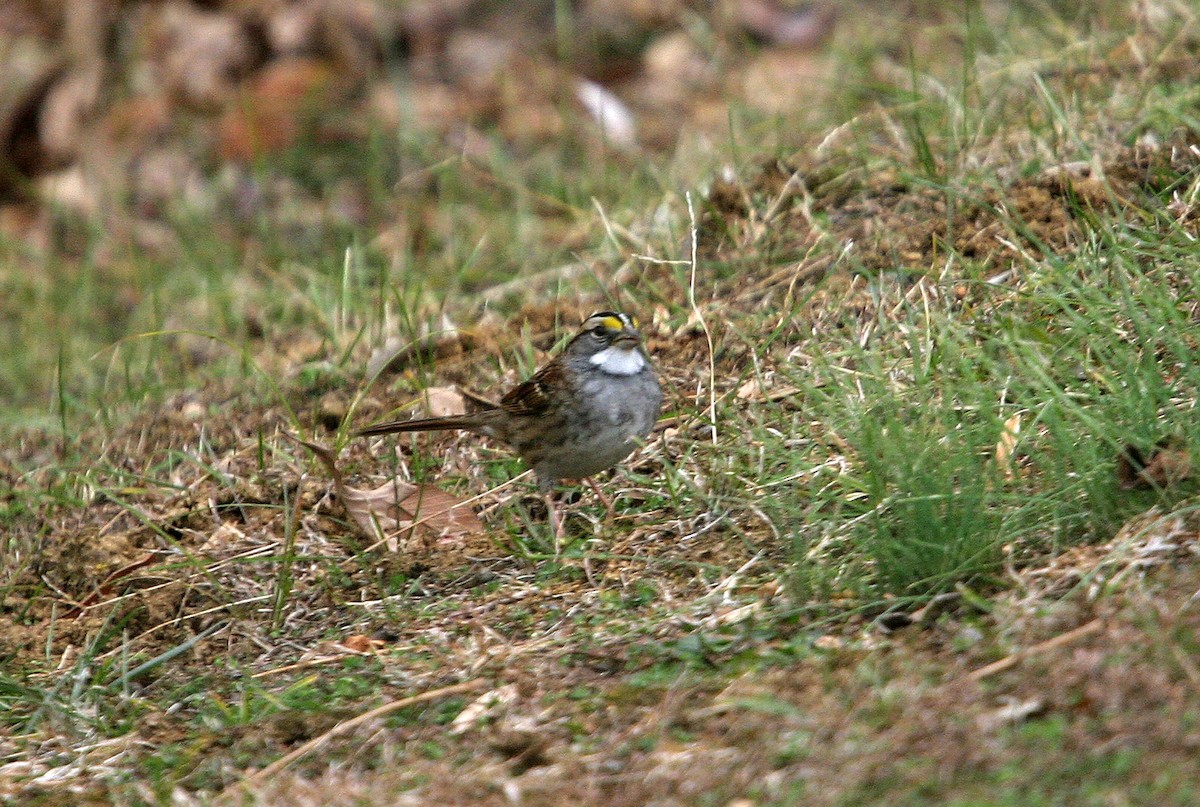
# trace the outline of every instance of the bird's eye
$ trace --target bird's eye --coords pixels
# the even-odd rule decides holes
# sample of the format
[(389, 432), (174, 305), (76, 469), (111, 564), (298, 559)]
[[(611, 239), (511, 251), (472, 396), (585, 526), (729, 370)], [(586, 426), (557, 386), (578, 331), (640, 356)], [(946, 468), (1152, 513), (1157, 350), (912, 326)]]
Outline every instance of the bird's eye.
[(592, 333), (598, 337), (604, 337), (606, 330), (603, 325), (597, 325), (592, 329)]

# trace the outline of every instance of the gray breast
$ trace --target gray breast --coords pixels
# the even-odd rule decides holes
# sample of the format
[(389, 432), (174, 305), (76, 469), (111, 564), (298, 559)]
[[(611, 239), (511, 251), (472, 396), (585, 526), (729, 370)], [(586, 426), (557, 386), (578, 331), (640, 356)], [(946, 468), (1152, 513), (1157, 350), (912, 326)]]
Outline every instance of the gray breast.
[(578, 403), (573, 409), (571, 419), (582, 427), (571, 430), (571, 435), (554, 451), (538, 458), (534, 465), (540, 478), (572, 479), (590, 476), (615, 465), (631, 453), (637, 444), (636, 440), (647, 435), (653, 427), (661, 407), (662, 394), (653, 372), (648, 366), (644, 371), (630, 376), (617, 376), (592, 372), (584, 374), (579, 390)]

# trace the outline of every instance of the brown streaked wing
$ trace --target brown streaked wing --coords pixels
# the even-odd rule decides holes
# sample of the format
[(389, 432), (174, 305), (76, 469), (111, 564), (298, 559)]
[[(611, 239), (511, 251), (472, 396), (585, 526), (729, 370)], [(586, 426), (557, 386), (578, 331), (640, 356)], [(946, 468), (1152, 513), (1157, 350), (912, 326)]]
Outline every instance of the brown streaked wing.
[(506, 394), (502, 399), (500, 404), (501, 408), (512, 415), (523, 416), (539, 415), (548, 410), (552, 403), (552, 389), (563, 384), (561, 365), (556, 362), (552, 362), (541, 369), (529, 379)]

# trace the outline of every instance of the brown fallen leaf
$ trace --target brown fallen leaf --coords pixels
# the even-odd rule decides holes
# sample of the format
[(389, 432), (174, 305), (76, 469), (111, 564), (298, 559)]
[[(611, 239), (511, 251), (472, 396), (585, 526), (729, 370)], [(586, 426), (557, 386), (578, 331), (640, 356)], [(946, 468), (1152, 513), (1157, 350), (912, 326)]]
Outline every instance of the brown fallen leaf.
[(331, 121), (325, 131), (319, 112), (340, 107), (351, 94), (351, 82), (329, 61), (303, 57), (291, 57), (270, 62), (239, 89), (239, 101), (227, 105), (217, 124), (218, 150), (223, 160), (248, 165), (265, 155), (277, 154), (291, 147), (307, 135), (335, 138), (339, 137)]
[[(420, 485), (404, 499), (394, 506), (398, 511), (394, 517), (397, 531), (407, 539), (412, 537), (414, 528), (420, 531), (423, 536), (439, 543), (459, 543), (468, 536), (484, 534), (485, 528), (472, 509), (464, 505), (465, 500), (431, 485)], [(380, 502), (374, 495), (383, 490), (389, 515), (393, 513), (393, 487), (390, 482), (375, 491), (369, 492), (372, 498), (368, 506), (375, 508)], [(389, 539), (389, 548), (393, 548), (394, 539)]]
[[(333, 480), (336, 492), (354, 523), (372, 540), (385, 545), (392, 553), (401, 550), (401, 538), (407, 543), (417, 536), (424, 542), (457, 544), (468, 536), (484, 534), (485, 529), (478, 517), (460, 498), (430, 485), (415, 485), (394, 479), (372, 490), (357, 489), (346, 484), (332, 451), (325, 447), (288, 434), (290, 438), (307, 448), (324, 464)], [(406, 543), (404, 548), (413, 548)]]
[(1158, 442), (1148, 453), (1133, 444), (1126, 445), (1118, 457), (1117, 474), (1120, 488), (1128, 490), (1138, 489), (1165, 488), (1178, 484), (1191, 476), (1191, 457), (1186, 447), (1178, 438), (1168, 438)]
[(451, 387), (431, 387), (425, 390), (426, 408), (429, 417), (441, 417), (454, 416), (466, 414), (466, 402), (463, 394)]
[(1017, 413), (1004, 422), (1004, 429), (995, 447), (995, 458), (997, 466), (1001, 471), (1006, 479), (1013, 479), (1015, 475), (1012, 461), (1014, 450), (1020, 434), (1021, 422), (1021, 414)]
[(345, 638), (340, 644), (346, 648), (356, 652), (365, 653), (371, 652), (384, 646), (383, 642), (362, 634), (354, 634)]

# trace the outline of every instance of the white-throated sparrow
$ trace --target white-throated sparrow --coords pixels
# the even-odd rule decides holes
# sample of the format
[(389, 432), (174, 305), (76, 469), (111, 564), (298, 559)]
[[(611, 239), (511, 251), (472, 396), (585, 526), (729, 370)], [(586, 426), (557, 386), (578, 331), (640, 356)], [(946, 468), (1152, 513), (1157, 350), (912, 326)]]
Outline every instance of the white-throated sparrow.
[(651, 431), (661, 409), (662, 394), (655, 372), (642, 348), (642, 340), (633, 320), (623, 313), (604, 311), (591, 315), (561, 353), (524, 382), (503, 396), (499, 405), (465, 415), (386, 422), (358, 431), (360, 436), (390, 433), (462, 429), (494, 438), (508, 445), (534, 470), (546, 502), (556, 542), (560, 539), (562, 527), (552, 496), (553, 484), (562, 479), (584, 479), (615, 465), (631, 453), (638, 441)]

